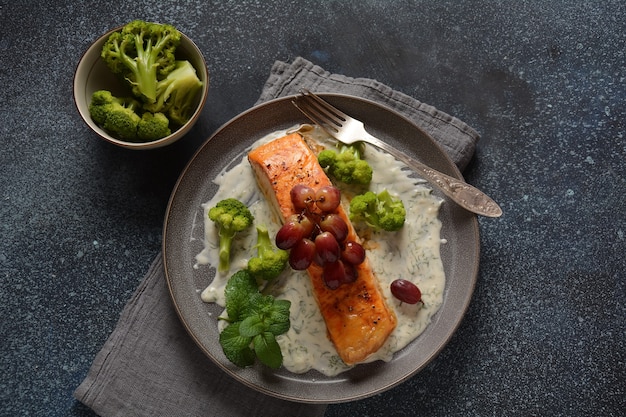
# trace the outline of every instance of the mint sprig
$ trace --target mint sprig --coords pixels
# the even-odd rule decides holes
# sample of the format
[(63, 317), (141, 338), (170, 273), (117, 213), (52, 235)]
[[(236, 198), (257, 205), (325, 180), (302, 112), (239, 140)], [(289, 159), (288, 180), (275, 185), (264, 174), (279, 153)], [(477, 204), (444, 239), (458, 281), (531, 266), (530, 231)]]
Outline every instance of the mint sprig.
[(228, 317), (223, 319), (228, 321), (229, 325), (220, 333), (219, 340), (225, 355), (231, 362), (240, 367), (245, 367), (253, 365), (256, 357), (264, 364), (270, 368), (277, 369), (282, 365), (283, 357), (275, 336), (285, 333), (290, 327), (289, 309), (291, 304), (289, 300), (276, 300), (273, 296), (260, 294), (255, 278), (246, 270), (240, 270), (230, 278), (225, 288), (226, 310)]

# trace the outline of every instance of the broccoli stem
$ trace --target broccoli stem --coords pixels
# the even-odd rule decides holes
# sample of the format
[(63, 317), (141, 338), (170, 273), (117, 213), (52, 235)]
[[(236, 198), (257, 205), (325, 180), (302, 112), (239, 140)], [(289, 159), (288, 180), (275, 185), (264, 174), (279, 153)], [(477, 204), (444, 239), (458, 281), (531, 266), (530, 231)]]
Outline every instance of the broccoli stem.
[(137, 84), (139, 89), (146, 98), (152, 102), (156, 101), (157, 73), (157, 66), (155, 62), (156, 51), (152, 52), (152, 47), (149, 41), (148, 46), (145, 50), (142, 36), (135, 36), (135, 45), (137, 53), (137, 59), (136, 63), (133, 61), (135, 65), (137, 77), (137, 81), (133, 84)]
[(144, 48), (143, 36), (135, 36), (135, 45), (137, 53), (137, 58), (136, 62), (127, 57), (127, 61), (131, 61), (136, 70), (137, 81), (130, 84), (136, 84), (143, 95), (152, 103), (156, 102), (157, 94), (157, 59), (161, 53), (163, 47), (169, 40), (171, 36), (169, 34), (161, 38), (154, 46), (151, 40), (147, 41), (147, 46)]
[(271, 240), (269, 234), (268, 229), (262, 226), (257, 226), (257, 246), (258, 256), (262, 258), (268, 254), (270, 254), (273, 252), (273, 248)]
[(156, 65), (138, 65), (137, 72), (137, 84), (140, 90), (145, 97), (151, 102), (156, 102), (156, 96), (157, 84), (152, 80), (156, 80)]
[(230, 255), (232, 242), (234, 235), (230, 234), (220, 234), (219, 249), (219, 259), (218, 268), (219, 272), (227, 272), (230, 267)]

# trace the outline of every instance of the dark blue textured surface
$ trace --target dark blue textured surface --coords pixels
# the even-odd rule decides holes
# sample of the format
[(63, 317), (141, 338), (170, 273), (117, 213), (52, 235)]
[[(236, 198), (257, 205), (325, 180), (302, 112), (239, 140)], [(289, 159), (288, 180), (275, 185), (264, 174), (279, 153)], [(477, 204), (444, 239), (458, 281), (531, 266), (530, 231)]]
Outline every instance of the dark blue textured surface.
[[(481, 133), (482, 139), (465, 177), (500, 202), (506, 214), (501, 219), (481, 219), (481, 270), (469, 313), (447, 348), (421, 373), (382, 395), (354, 403), (329, 406), (327, 416), (400, 416), (511, 415), (616, 416), (623, 412), (626, 390), (625, 280), (626, 260), (626, 7), (622, 1), (306, 1), (189, 1), (79, 2), (72, 4), (54, 0), (37, 5), (29, 1), (0, 1), (0, 136), (2, 140), (0, 159), (0, 335), (0, 415), (90, 416), (89, 412), (71, 396), (115, 324), (120, 312), (160, 248), (163, 216), (169, 194), (182, 168), (198, 146), (220, 125), (255, 103), (273, 62), (303, 56), (330, 71), (352, 76), (373, 78), (462, 119)], [(72, 76), (80, 55), (98, 35), (133, 18), (173, 23), (193, 39), (206, 56), (212, 77), (208, 103), (198, 124), (183, 141), (167, 148), (142, 153), (119, 149), (97, 139), (80, 119), (72, 100)]]

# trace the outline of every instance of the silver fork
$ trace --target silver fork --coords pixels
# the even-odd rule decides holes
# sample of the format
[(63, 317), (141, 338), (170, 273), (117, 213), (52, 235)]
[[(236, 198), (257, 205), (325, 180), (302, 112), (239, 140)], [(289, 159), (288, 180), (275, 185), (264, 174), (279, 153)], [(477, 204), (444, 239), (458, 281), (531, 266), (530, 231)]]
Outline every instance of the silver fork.
[(488, 217), (498, 217), (502, 215), (502, 210), (497, 203), (481, 191), (461, 180), (452, 177), (435, 170), (371, 135), (366, 130), (362, 122), (349, 116), (308, 90), (303, 90), (292, 102), (303, 114), (333, 137), (345, 144), (350, 144), (360, 141), (366, 142), (383, 150), (402, 161), (425, 179), (438, 188), (446, 195), (462, 207), (471, 212)]

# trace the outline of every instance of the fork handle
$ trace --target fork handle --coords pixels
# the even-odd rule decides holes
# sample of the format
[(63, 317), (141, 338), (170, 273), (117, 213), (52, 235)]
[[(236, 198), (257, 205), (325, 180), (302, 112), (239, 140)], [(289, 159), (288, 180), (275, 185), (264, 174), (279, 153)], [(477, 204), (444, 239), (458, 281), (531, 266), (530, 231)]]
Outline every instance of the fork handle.
[(462, 207), (473, 213), (489, 217), (500, 217), (503, 212), (499, 205), (492, 199), (483, 192), (461, 180), (447, 175), (433, 169), (404, 153), (382, 141), (368, 134), (368, 137), (364, 140), (378, 147), (392, 155), (403, 162), (418, 173), (426, 180), (438, 188), (446, 195)]

